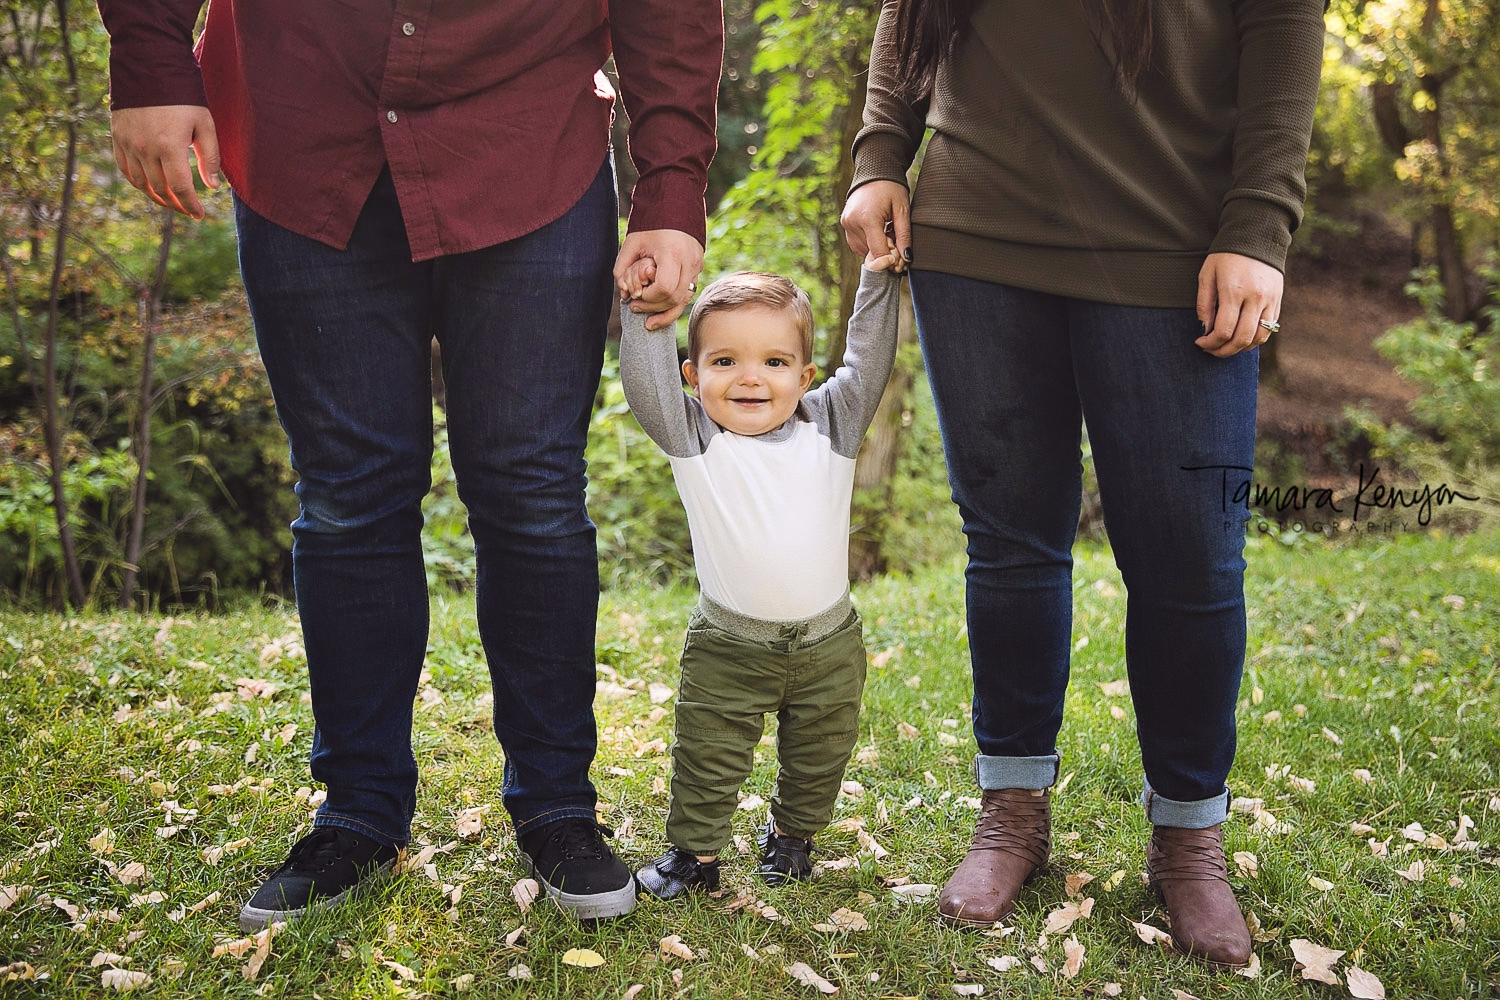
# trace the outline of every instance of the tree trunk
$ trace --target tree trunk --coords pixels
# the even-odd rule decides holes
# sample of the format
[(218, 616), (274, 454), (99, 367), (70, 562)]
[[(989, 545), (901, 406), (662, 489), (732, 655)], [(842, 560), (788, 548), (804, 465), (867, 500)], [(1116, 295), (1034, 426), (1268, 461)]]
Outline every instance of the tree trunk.
[[(829, 337), (827, 356), (829, 373), (834, 370), (843, 356), (848, 322), (853, 313), (855, 298), (859, 284), (862, 259), (849, 248), (846, 241), (839, 239), (839, 311), (838, 320)], [(862, 125), (868, 70), (852, 76), (839, 143), (840, 155), (833, 191), (840, 207), (853, 179), (852, 143)]]
[(57, 353), (62, 271), (66, 262), (66, 245), (73, 200), (78, 141), (77, 106), (78, 78), (69, 31), (67, 0), (56, 0), (61, 46), (68, 73), (66, 144), (65, 168), (55, 242), (44, 341), (43, 429), (48, 455), (54, 511), (71, 602), (78, 609), (84, 605), (86, 597), (71, 526), (63, 483), (64, 456), (58, 410)]
[(175, 216), (172, 210), (163, 208), (156, 268), (151, 282), (140, 301), (140, 321), (143, 329), (141, 375), (138, 394), (139, 409), (135, 437), (137, 471), (133, 489), (131, 515), (124, 552), (123, 573), (119, 606), (128, 610), (132, 605), (142, 551), (145, 525), (146, 494), (151, 453), (151, 428), (154, 405), (154, 353), (161, 320), (161, 310), (174, 232)]
[[(1446, 84), (1458, 72), (1455, 65), (1440, 70), (1419, 75), (1418, 82), (1431, 99), (1430, 105), (1420, 113), (1424, 138), (1432, 147), (1439, 173), (1436, 184), (1428, 184), (1431, 195), (1429, 214), (1439, 279), (1444, 289), (1444, 313), (1457, 323), (1467, 319), (1472, 310), (1466, 262), (1461, 238), (1454, 220), (1451, 167), (1444, 145), (1442, 118), (1443, 91)], [(1422, 23), (1423, 33), (1430, 42), (1436, 33), (1441, 12), (1439, 0), (1428, 0)]]
[(909, 293), (903, 286), (897, 341), (897, 361), (856, 462), (854, 485), (856, 521), (851, 532), (849, 556), (851, 578), (865, 580), (887, 570), (884, 530), (891, 501), (893, 479), (901, 454), (909, 421), (907, 414), (917, 365), (903, 348), (916, 342), (916, 326)]

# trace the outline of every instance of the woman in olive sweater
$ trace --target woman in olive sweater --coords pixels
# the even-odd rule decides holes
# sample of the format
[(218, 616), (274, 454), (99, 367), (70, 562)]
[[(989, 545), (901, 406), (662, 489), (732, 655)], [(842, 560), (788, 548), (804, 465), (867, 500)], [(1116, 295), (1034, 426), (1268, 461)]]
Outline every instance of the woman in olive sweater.
[[(953, 923), (986, 924), (1009, 916), (1022, 883), (1046, 861), (1050, 847), (1050, 802), (1072, 642), (1071, 554), (1081, 497), (1080, 428), (1086, 419), (1110, 538), (1128, 593), (1125, 647), (1145, 779), (1142, 801), (1152, 828), (1146, 867), (1167, 906), (1178, 946), (1219, 965), (1243, 965), (1252, 947), (1227, 877), (1221, 838), (1246, 637), (1242, 550), (1247, 510), (1233, 494), (1252, 475), (1258, 348), (1278, 327), (1286, 251), (1303, 209), (1305, 164), (1323, 52), (1323, 0), (885, 0), (874, 44), (864, 126), (854, 145), (855, 179), (842, 219), (851, 247), (863, 254), (890, 220), (912, 265), (911, 287), (952, 483), (968, 540), (967, 605), (982, 811), (969, 852), (943, 890), (939, 911)], [(909, 203), (906, 176), (927, 127), (934, 131)]]

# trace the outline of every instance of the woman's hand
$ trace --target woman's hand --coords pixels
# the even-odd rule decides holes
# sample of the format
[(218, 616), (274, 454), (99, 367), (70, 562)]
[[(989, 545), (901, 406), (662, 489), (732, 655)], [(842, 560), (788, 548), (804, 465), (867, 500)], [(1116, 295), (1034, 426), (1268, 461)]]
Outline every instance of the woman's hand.
[(1269, 338), (1279, 321), (1284, 282), (1282, 273), (1269, 265), (1252, 258), (1232, 253), (1210, 253), (1200, 271), (1196, 306), (1198, 319), (1204, 324), (1205, 334), (1194, 342), (1197, 346), (1216, 357), (1227, 357), (1261, 345)]
[(871, 254), (882, 255), (888, 245), (886, 225), (894, 223), (894, 245), (905, 262), (911, 259), (911, 235), (908, 191), (903, 185), (892, 181), (878, 180), (863, 184), (849, 195), (840, 220), (846, 234), (846, 240), (853, 251), (863, 256)]

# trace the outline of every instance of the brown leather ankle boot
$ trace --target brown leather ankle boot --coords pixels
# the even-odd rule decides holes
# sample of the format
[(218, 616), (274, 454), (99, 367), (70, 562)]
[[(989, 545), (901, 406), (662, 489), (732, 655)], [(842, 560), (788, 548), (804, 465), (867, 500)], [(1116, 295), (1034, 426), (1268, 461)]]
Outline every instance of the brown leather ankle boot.
[(981, 799), (981, 811), (968, 852), (942, 890), (938, 905), (939, 914), (950, 923), (981, 926), (1001, 921), (1011, 914), (1021, 887), (1047, 861), (1050, 850), (1050, 790), (1008, 789), (984, 790)]
[(1220, 824), (1206, 829), (1190, 829), (1156, 826), (1147, 849), (1147, 871), (1152, 885), (1164, 901), (1171, 920), (1171, 932), (1174, 943), (1182, 950), (1218, 966), (1239, 967), (1246, 965), (1252, 952), (1251, 939), (1242, 914), (1229, 885)]

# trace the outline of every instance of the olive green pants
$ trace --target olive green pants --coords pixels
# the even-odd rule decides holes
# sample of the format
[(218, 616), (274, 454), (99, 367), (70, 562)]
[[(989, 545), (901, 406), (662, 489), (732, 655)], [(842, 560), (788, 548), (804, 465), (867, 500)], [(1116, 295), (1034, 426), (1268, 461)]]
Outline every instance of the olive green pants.
[(695, 611), (684, 644), (676, 712), (667, 836), (670, 843), (699, 855), (717, 854), (729, 843), (738, 790), (752, 771), (755, 749), (763, 733), (766, 713), (774, 712), (778, 720), (777, 748), (779, 768), (770, 812), (784, 835), (809, 838), (830, 822), (846, 766), (858, 736), (858, 715), (866, 673), (866, 655), (857, 614), (835, 631), (811, 643), (801, 643), (795, 635), (773, 642), (750, 641), (713, 627)]

